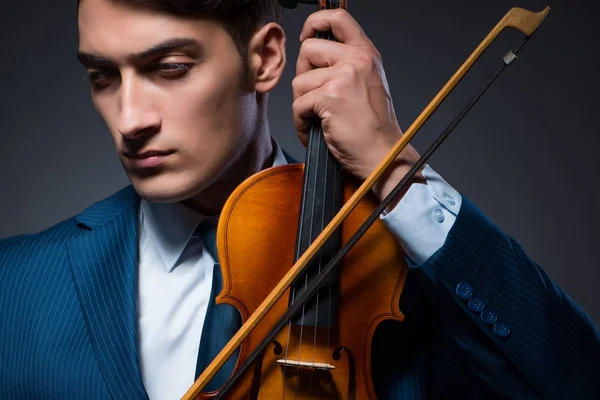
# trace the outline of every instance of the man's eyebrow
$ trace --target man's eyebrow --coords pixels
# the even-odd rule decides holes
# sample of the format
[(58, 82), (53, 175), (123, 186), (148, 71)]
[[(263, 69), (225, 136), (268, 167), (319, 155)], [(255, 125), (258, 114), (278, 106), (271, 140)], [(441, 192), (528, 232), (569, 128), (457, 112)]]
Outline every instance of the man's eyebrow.
[(108, 67), (115, 64), (108, 59), (93, 54), (79, 51), (77, 54), (77, 57), (81, 64), (86, 67), (91, 66), (101, 66)]
[(196, 50), (201, 50), (201, 45), (197, 40), (190, 38), (173, 38), (160, 43), (156, 45), (133, 56), (134, 59), (142, 59), (149, 58), (158, 54), (176, 50), (184, 48), (188, 48)]
[[(190, 38), (172, 38), (174, 39), (169, 39), (141, 52), (134, 54), (128, 57), (133, 60), (141, 60), (172, 51), (185, 48), (194, 52), (199, 53), (202, 47), (197, 40)], [(114, 65), (114, 62), (109, 59), (90, 53), (79, 51), (77, 55), (78, 60), (85, 66), (106, 66), (106, 67)]]

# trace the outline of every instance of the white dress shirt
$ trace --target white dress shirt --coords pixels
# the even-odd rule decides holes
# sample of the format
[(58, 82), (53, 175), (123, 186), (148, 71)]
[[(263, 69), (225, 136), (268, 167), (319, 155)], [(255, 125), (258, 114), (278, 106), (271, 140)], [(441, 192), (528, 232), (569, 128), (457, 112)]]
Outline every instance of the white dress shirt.
[[(151, 203), (142, 199), (139, 215), (138, 321), (140, 364), (144, 386), (151, 400), (180, 399), (194, 382), (198, 350), (211, 289), (212, 276), (215, 259), (205, 250), (201, 239), (191, 234), (202, 219), (202, 215), (178, 203)], [(416, 264), (422, 263), (442, 246), (460, 208), (462, 196), (427, 165), (423, 172), (428, 184), (413, 184), (400, 202), (391, 212), (382, 214), (381, 219), (400, 242), (409, 258)], [(273, 166), (286, 165), (287, 161), (279, 145), (274, 141), (276, 155)]]

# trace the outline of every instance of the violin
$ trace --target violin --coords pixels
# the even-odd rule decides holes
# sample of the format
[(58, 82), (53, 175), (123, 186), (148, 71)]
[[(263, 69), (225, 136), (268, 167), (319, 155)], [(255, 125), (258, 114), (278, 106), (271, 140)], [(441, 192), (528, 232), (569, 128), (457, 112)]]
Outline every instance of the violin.
[[(385, 320), (404, 321), (404, 316), (400, 309), (400, 299), (408, 271), (405, 255), (398, 241), (381, 222), (378, 216), (409, 187), (416, 174), (503, 70), (515, 60), (518, 52), (533, 35), (550, 10), (548, 6), (538, 13), (513, 7), (499, 22), (418, 117), (379, 166), (364, 182), (360, 182), (345, 172), (329, 151), (318, 119), (311, 127), (306, 148), (306, 163), (269, 168), (246, 179), (229, 197), (222, 210), (217, 229), (217, 247), (224, 285), (216, 300), (216, 304), (228, 304), (239, 310), (243, 325), (185, 394), (183, 399), (274, 399), (278, 398), (315, 399), (376, 399), (371, 374), (371, 344), (376, 328)], [(515, 28), (525, 35), (523, 42), (503, 57), (503, 65), (493, 78), (456, 117), (383, 202), (376, 199), (371, 189), (423, 125), (497, 36), (506, 28)], [(219, 390), (203, 391), (218, 371), (237, 350), (238, 358), (231, 378)], [(347, 8), (347, 0), (279, 0), (284, 7), (295, 8), (300, 3), (318, 4), (319, 9)], [(330, 32), (321, 32), (318, 37), (325, 40), (336, 40)]]

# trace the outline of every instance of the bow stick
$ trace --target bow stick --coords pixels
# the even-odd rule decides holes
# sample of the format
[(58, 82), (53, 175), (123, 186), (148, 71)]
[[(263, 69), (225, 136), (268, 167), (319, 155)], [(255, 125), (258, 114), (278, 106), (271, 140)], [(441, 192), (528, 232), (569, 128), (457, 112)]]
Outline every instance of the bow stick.
[[(286, 291), (334, 232), (359, 203), (381, 176), (394, 161), (422, 126), (452, 91), (482, 54), (504, 29), (513, 28), (522, 32), (527, 37), (520, 47), (533, 35), (550, 10), (550, 6), (539, 12), (533, 12), (516, 7), (510, 10), (497, 24), (433, 99), (404, 134), (387, 156), (363, 183), (291, 268), (284, 277), (197, 379), (182, 399), (190, 400), (196, 397)], [(343, 256), (371, 224), (393, 198), (409, 181), (409, 177), (414, 174), (464, 116), (481, 95), (483, 90), (450, 125), (435, 143), (380, 205), (373, 214), (329, 263), (319, 277), (295, 304), (301, 305), (316, 291)], [(271, 338), (265, 338), (237, 373), (222, 389), (219, 398), (229, 389), (263, 347)], [(284, 326), (296, 314), (298, 307), (292, 307), (278, 323), (276, 327)], [(516, 59), (516, 52), (510, 51), (504, 58), (505, 67)], [(273, 329), (271, 334), (275, 335), (281, 329)], [(497, 74), (487, 87), (495, 80)]]

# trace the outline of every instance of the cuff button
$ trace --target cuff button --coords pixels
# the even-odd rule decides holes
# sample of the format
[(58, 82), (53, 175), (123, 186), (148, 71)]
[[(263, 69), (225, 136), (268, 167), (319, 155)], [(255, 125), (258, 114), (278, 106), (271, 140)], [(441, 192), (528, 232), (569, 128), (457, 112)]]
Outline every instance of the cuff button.
[(508, 325), (502, 322), (499, 322), (494, 325), (494, 331), (497, 336), (501, 338), (505, 338), (509, 336), (511, 331)]
[(477, 297), (473, 297), (468, 301), (469, 308), (473, 311), (478, 313), (482, 311), (485, 307), (485, 303), (481, 298)]
[(480, 316), (483, 322), (488, 325), (492, 325), (496, 322), (498, 318), (496, 313), (490, 309), (486, 309), (488, 310), (483, 311)]
[(467, 300), (471, 298), (473, 294), (473, 290), (472, 286), (468, 283), (464, 282), (460, 282), (457, 286), (456, 289), (456, 293), (458, 297), (464, 300)]

